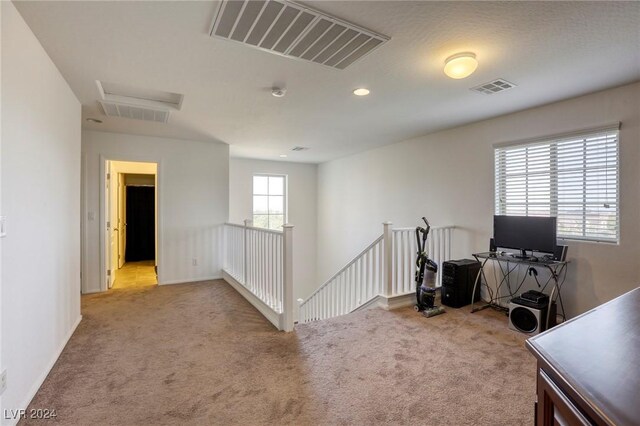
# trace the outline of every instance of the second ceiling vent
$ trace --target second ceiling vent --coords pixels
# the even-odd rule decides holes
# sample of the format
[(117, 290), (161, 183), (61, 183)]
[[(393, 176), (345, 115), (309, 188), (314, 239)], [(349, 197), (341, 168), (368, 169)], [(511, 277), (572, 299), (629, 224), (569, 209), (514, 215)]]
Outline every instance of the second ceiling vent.
[(389, 38), (293, 2), (285, 0), (247, 0), (243, 1), (223, 0), (214, 20), (211, 36), (238, 42), (277, 54), (309, 61), (340, 69), (345, 68), (386, 42)]

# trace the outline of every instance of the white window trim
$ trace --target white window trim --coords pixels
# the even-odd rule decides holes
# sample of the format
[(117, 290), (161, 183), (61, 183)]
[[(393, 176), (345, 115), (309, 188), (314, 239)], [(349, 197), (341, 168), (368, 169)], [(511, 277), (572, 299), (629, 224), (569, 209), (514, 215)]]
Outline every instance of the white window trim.
[[(254, 221), (255, 212), (254, 203), (254, 196), (259, 195), (265, 195), (263, 194), (255, 194), (254, 183), (254, 177), (280, 177), (284, 178), (283, 199), (283, 225), (288, 223), (288, 175), (284, 174), (272, 173), (252, 173), (251, 184), (252, 189), (251, 194), (251, 214), (252, 226), (255, 226)], [(267, 213), (267, 215), (274, 215), (276, 214), (271, 214)], [(261, 228), (264, 229), (272, 229), (270, 228)]]
[[(521, 146), (533, 146), (536, 144), (543, 144), (555, 142), (560, 140), (606, 132), (618, 132), (618, 147), (617, 151), (618, 161), (618, 166), (616, 170), (617, 189), (616, 194), (616, 199), (617, 209), (616, 213), (617, 233), (615, 241), (607, 240), (599, 240), (595, 237), (591, 238), (588, 237), (582, 238), (575, 236), (557, 236), (558, 241), (573, 241), (583, 243), (589, 243), (613, 245), (619, 245), (622, 234), (620, 228), (621, 223), (620, 194), (620, 190), (622, 186), (620, 180), (620, 160), (621, 156), (620, 151), (620, 134), (621, 122), (615, 122), (610, 124), (568, 132), (550, 135), (544, 137), (505, 142), (496, 143), (492, 145), (494, 152), (494, 204), (495, 214), (499, 214), (495, 199), (496, 198), (498, 189), (496, 177), (498, 173), (495, 163), (495, 154), (497, 149)], [(553, 206), (553, 199), (551, 202), (551, 214), (554, 215), (554, 206), (557, 210), (557, 205)]]

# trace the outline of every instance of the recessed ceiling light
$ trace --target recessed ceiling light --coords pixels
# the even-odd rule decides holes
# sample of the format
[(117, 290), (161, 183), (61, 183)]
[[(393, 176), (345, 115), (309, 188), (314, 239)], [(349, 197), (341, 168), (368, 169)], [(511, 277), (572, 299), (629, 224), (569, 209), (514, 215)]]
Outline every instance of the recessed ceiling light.
[(358, 88), (353, 91), (353, 93), (354, 95), (359, 96), (365, 96), (369, 94), (370, 92), (368, 89), (364, 88)]
[(102, 120), (97, 119), (93, 118), (87, 118), (86, 121), (89, 122), (100, 124), (102, 123)]
[(448, 57), (445, 61), (444, 73), (451, 78), (456, 79), (460, 79), (465, 78), (472, 74), (476, 69), (478, 65), (475, 54), (470, 52), (462, 52)]
[(286, 88), (283, 88), (276, 87), (272, 88), (272, 95), (279, 98), (284, 97), (286, 93)]
[(278, 156), (281, 158), (287, 158), (287, 155), (286, 154), (282, 154)]

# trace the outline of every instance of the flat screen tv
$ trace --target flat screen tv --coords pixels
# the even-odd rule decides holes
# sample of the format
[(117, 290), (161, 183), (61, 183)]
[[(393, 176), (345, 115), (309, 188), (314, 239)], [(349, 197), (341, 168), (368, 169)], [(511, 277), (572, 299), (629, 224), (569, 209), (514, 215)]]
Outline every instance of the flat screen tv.
[(533, 251), (547, 253), (554, 253), (557, 243), (557, 219), (553, 217), (506, 216), (496, 215), (494, 218), (494, 239), (496, 247), (515, 249), (519, 249), (524, 257), (526, 251)]

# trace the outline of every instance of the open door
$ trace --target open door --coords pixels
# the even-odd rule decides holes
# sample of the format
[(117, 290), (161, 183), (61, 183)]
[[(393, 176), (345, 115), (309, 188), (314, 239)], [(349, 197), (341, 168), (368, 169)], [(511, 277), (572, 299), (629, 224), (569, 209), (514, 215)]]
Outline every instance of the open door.
[(113, 192), (114, 186), (111, 181), (112, 175), (112, 166), (111, 162), (107, 160), (105, 166), (105, 215), (106, 219), (105, 223), (106, 227), (106, 235), (107, 237), (105, 242), (106, 264), (106, 278), (107, 288), (109, 289), (113, 286), (115, 275), (115, 271), (113, 267), (114, 261), (117, 257), (117, 251), (116, 238), (114, 230), (114, 201)]
[(128, 227), (128, 239), (126, 249), (126, 262), (133, 262), (151, 260), (155, 260), (155, 188), (150, 186), (127, 186), (126, 191), (127, 204), (126, 215), (126, 220)]
[(124, 173), (118, 173), (118, 268), (122, 268), (125, 262), (126, 233), (126, 218), (125, 214), (126, 210), (125, 184)]
[[(102, 233), (100, 233), (103, 258), (101, 264), (103, 279), (100, 290), (107, 291), (113, 288), (125, 288), (129, 285), (157, 285), (157, 271), (153, 263), (157, 264), (157, 221), (156, 217), (158, 213), (156, 203), (158, 163), (120, 161), (104, 159), (103, 188), (104, 194), (101, 216)], [(139, 201), (133, 205), (135, 213), (130, 221), (128, 216), (131, 212), (128, 196), (130, 187), (144, 187), (142, 200), (134, 194), (131, 199)], [(142, 264), (127, 264), (141, 261), (145, 262)]]

